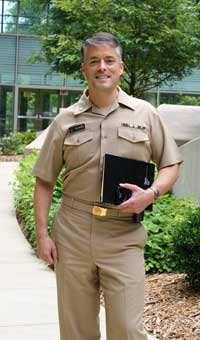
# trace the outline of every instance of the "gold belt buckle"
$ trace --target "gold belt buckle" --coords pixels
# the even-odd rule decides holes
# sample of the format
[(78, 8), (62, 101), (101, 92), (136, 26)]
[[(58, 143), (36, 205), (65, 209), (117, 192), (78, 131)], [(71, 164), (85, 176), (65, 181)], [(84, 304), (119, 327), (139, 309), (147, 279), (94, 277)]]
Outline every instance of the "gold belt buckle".
[(92, 212), (93, 215), (98, 216), (106, 216), (107, 214), (107, 208), (100, 207), (98, 206), (94, 206)]

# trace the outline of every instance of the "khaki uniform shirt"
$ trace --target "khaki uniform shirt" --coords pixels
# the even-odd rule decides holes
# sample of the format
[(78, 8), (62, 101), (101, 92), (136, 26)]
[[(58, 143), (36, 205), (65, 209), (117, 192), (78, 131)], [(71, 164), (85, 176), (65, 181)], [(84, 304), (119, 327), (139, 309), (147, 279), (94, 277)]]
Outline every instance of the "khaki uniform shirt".
[(140, 99), (134, 98), (128, 95), (119, 88), (118, 98), (112, 105), (106, 113), (101, 113), (101, 110), (94, 106), (90, 101), (85, 92), (78, 102), (66, 109), (62, 109), (50, 126), (49, 130), (38, 158), (33, 170), (33, 174), (46, 181), (55, 182), (63, 166), (65, 166), (64, 178), (64, 188), (63, 193), (79, 199), (91, 202), (100, 202), (102, 167), (103, 155), (107, 153), (148, 162), (151, 160), (156, 163), (159, 169), (181, 162), (181, 158), (176, 145), (160, 118), (155, 108), (147, 102)]

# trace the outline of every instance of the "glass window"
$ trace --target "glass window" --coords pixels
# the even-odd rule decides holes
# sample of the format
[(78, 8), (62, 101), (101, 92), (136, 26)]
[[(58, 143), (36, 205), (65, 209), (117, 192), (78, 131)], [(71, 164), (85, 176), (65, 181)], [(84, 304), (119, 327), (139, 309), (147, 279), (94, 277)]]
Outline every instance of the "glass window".
[(2, 32), (5, 33), (15, 33), (16, 31), (16, 24), (8, 23), (4, 23), (3, 25)]
[(13, 93), (12, 88), (8, 87), (4, 87), (0, 86), (0, 137), (2, 137), (9, 134), (12, 130), (13, 126)]
[(3, 16), (3, 29), (2, 27), (3, 32), (16, 32), (17, 17), (8, 16), (7, 14), (7, 16)]
[(38, 15), (42, 15), (46, 14), (47, 8), (48, 6), (46, 0), (45, 2), (41, 1), (40, 2), (38, 1), (34, 2), (34, 1), (21, 0), (20, 2), (20, 6), (19, 13), (20, 16), (33, 17), (33, 16), (38, 17)]
[(18, 29), (18, 33), (35, 34), (39, 33), (39, 27), (41, 22), (45, 22), (48, 12), (48, 4), (47, 0), (43, 1), (39, 1), (33, 2), (35, 1), (19, 0), (0, 0), (0, 32), (16, 32)]
[(0, 0), (0, 31), (2, 34), (3, 30), (2, 17), (3, 13), (2, 12), (2, 1)]
[(40, 18), (36, 17), (28, 17), (30, 18), (24, 17), (19, 17), (19, 21), (18, 19), (19, 25), (22, 24), (29, 25), (33, 25), (39, 23), (40, 23), (41, 19), (40, 21)]
[(16, 32), (17, 15), (18, 9), (17, 11), (18, 5), (18, 1), (3, 1), (5, 0), (1, 1), (1, 15), (2, 13), (1, 20), (1, 32)]
[(18, 1), (4, 1), (4, 15), (15, 15), (16, 17), (18, 10)]
[(10, 23), (15, 24), (17, 23), (17, 17), (9, 16), (7, 15), (3, 17), (3, 20), (4, 24), (12, 24)]

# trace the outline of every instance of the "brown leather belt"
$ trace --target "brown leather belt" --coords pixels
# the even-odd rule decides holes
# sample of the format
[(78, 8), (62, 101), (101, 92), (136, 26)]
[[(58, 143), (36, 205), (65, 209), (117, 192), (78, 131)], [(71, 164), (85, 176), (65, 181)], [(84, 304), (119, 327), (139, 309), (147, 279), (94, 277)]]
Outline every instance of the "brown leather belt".
[(138, 214), (126, 213), (120, 211), (120, 210), (107, 207), (99, 205), (92, 205), (88, 203), (82, 202), (82, 201), (72, 197), (65, 195), (64, 195), (62, 203), (63, 206), (67, 206), (79, 210), (87, 212), (95, 216), (102, 217), (128, 217), (132, 219), (136, 223), (141, 221)]

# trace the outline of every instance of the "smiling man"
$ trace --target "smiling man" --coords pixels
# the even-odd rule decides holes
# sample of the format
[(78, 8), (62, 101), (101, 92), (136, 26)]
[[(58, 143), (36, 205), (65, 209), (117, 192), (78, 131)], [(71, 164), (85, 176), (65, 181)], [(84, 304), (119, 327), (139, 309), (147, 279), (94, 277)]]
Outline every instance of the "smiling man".
[[(108, 33), (96, 33), (84, 42), (82, 50), (83, 58), (82, 71), (88, 83), (88, 87), (78, 102), (66, 109), (62, 109), (51, 125), (37, 161), (32, 172), (37, 177), (34, 198), (37, 244), (39, 257), (50, 264), (54, 264), (56, 270), (61, 340), (100, 340), (99, 325), (100, 285), (104, 293), (106, 314), (107, 340), (148, 340), (143, 325), (142, 318), (144, 303), (144, 248), (146, 241), (146, 232), (140, 220), (136, 216), (161, 195), (168, 191), (177, 179), (179, 164), (181, 159), (175, 143), (167, 131), (155, 109), (145, 101), (129, 96), (117, 86), (124, 69), (121, 48), (116, 38)], [(122, 183), (121, 186), (131, 190), (131, 198), (117, 206), (103, 204), (100, 200), (103, 158), (106, 153), (114, 155), (148, 162), (153, 161), (157, 164), (158, 174), (152, 186), (146, 190), (128, 183)], [(63, 196), (61, 205), (55, 216), (50, 238), (47, 230), (49, 210), (55, 182), (64, 164), (65, 169), (63, 177)]]
[[(103, 96), (102, 98), (105, 102), (105, 97), (110, 93), (112, 97), (108, 99), (112, 102), (116, 98), (118, 90), (117, 89), (117, 85), (120, 77), (123, 72), (124, 67), (121, 58), (121, 50), (116, 48), (109, 45), (100, 45), (95, 46), (89, 45), (84, 52), (84, 62), (82, 65), (82, 70), (88, 83), (88, 86), (90, 90), (90, 97), (92, 96), (98, 97), (97, 92), (101, 92)], [(105, 96), (105, 90), (107, 95)]]

